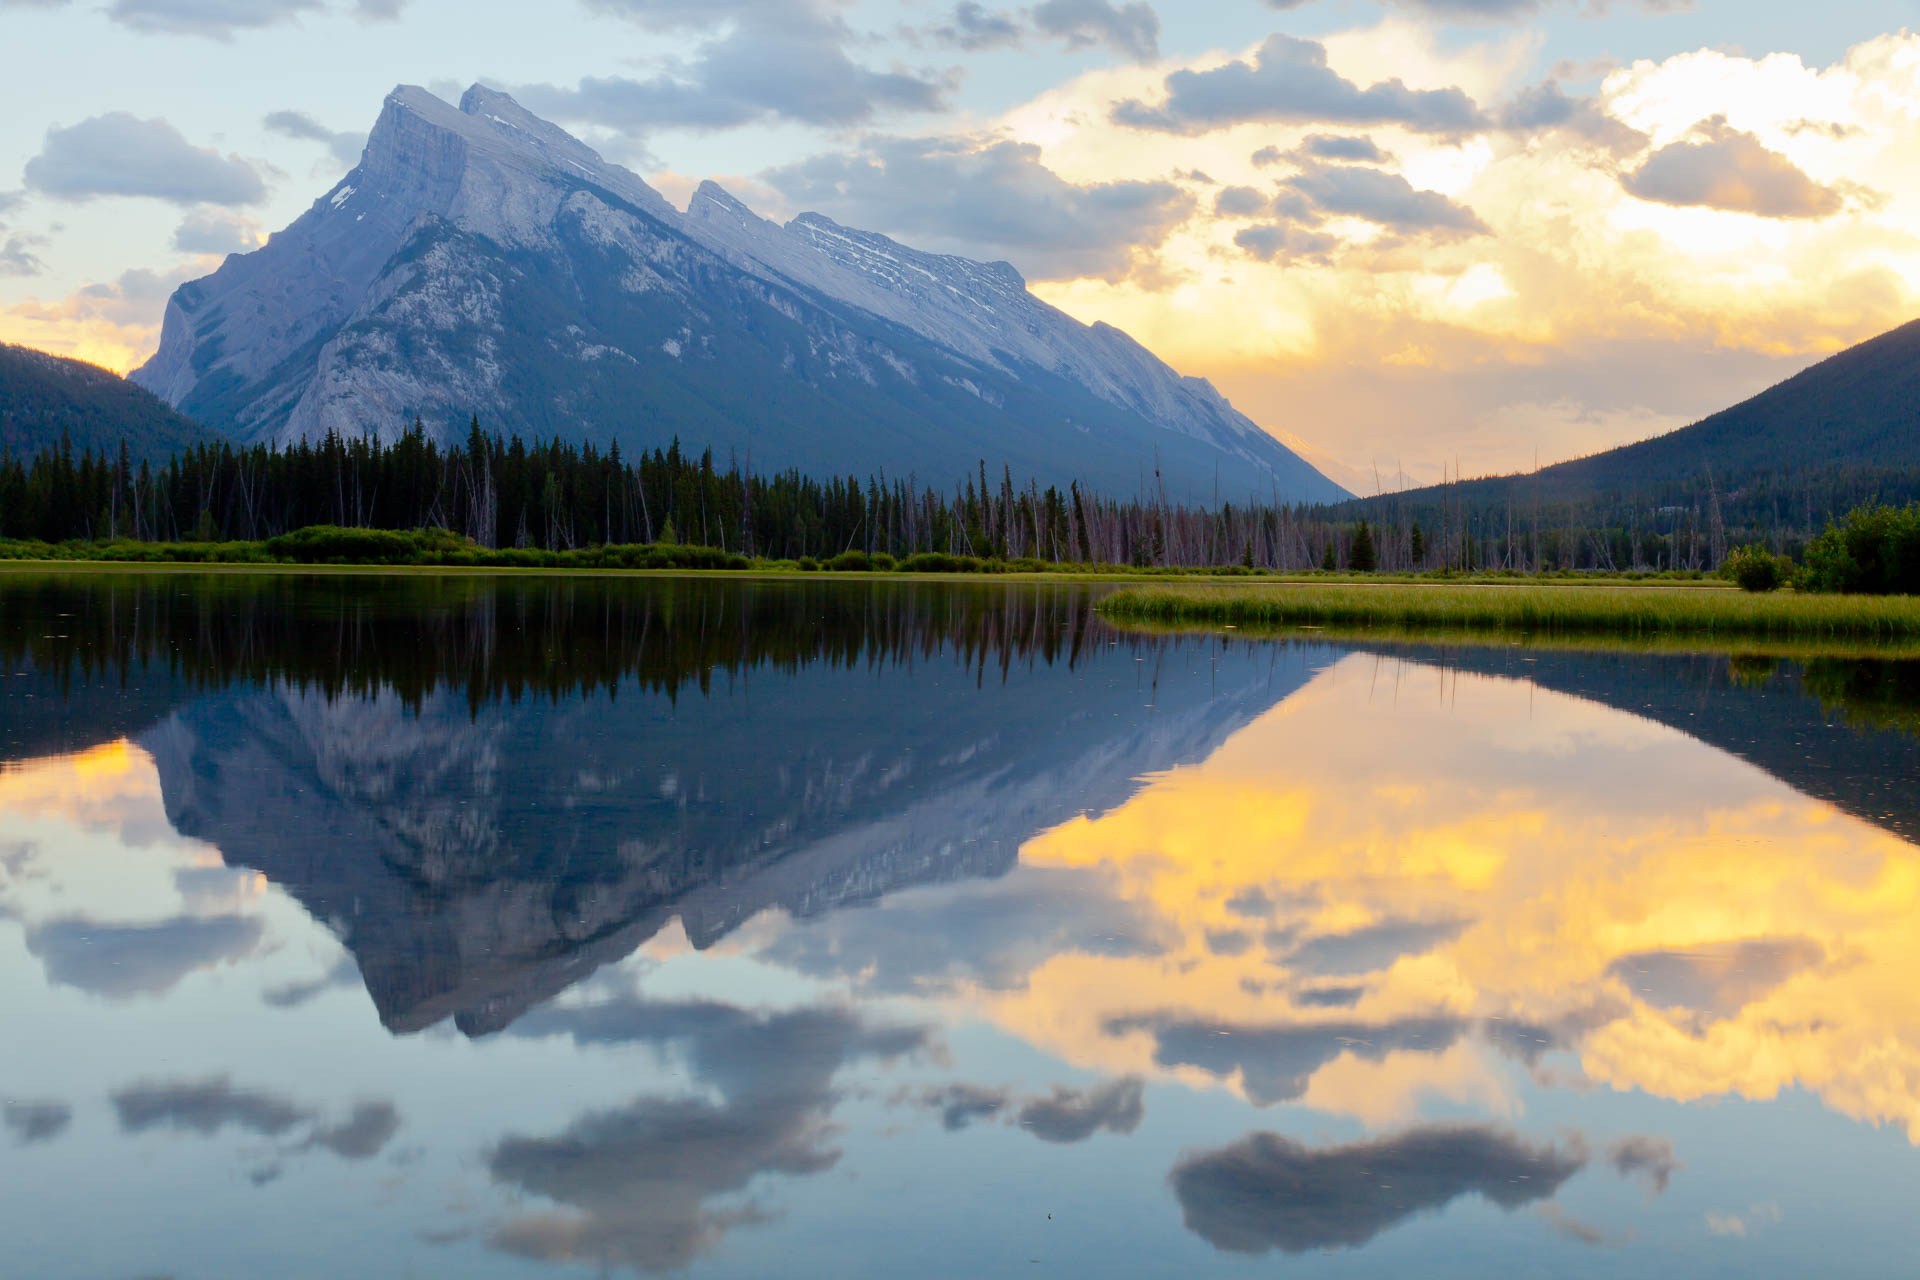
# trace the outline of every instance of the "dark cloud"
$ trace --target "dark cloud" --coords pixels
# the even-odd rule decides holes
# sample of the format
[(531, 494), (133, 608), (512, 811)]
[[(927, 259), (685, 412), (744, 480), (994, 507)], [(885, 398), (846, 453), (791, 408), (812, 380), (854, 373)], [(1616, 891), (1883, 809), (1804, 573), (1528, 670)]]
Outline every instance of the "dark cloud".
[(1489, 234), (1489, 229), (1473, 211), (1437, 192), (1415, 189), (1403, 176), (1372, 168), (1343, 166), (1311, 170), (1286, 180), (1287, 185), (1311, 202), (1322, 214), (1355, 217), (1400, 231), (1461, 235)]
[(868, 988), (895, 993), (937, 990), (972, 981), (994, 989), (1018, 989), (1034, 969), (1061, 952), (1123, 957), (1158, 955), (1164, 950), (1163, 923), (1142, 905), (1116, 898), (1100, 880), (1074, 872), (1025, 869), (1015, 878), (969, 883), (938, 899), (891, 904), (881, 909), (841, 913), (794, 924), (760, 954), (765, 958), (827, 980), (855, 977)]
[(1187, 1226), (1219, 1250), (1244, 1254), (1297, 1253), (1358, 1246), (1419, 1213), (1438, 1210), (1460, 1197), (1477, 1193), (1507, 1211), (1550, 1198), (1586, 1164), (1585, 1152), (1532, 1144), (1487, 1127), (1429, 1127), (1384, 1139), (1316, 1150), (1274, 1133), (1258, 1133), (1220, 1150), (1186, 1157), (1170, 1174)]
[[(1285, 960), (1294, 971), (1327, 977), (1360, 975), (1385, 970), (1403, 956), (1423, 954), (1459, 935), (1467, 925), (1462, 921), (1429, 922), (1393, 919), (1344, 933), (1321, 935), (1299, 945)], [(1340, 175), (1369, 174), (1394, 180), (1398, 187), (1366, 180), (1356, 183), (1346, 176), (1331, 184), (1316, 184), (1305, 189), (1317, 205), (1330, 213), (1363, 217), (1405, 230), (1421, 229), (1417, 203), (1399, 211), (1399, 221), (1391, 213), (1395, 202), (1409, 193), (1415, 197), (1432, 196), (1446, 206), (1445, 199), (1429, 192), (1416, 192), (1402, 179), (1373, 170), (1336, 169), (1327, 172)], [(1373, 209), (1378, 216), (1357, 211), (1363, 207)]]
[(858, 1059), (892, 1060), (916, 1051), (928, 1041), (926, 1028), (869, 1024), (850, 1011), (830, 1006), (764, 1014), (714, 1002), (651, 1002), (636, 998), (622, 998), (592, 1005), (546, 1006), (521, 1017), (506, 1033), (524, 1039), (564, 1034), (579, 1044), (648, 1044), (682, 1053), (697, 1076), (729, 1097), (822, 1095), (831, 1076), (846, 1063)]
[(584, 0), (589, 9), (628, 20), (652, 31), (691, 30), (712, 30), (738, 23), (776, 21), (797, 11), (817, 18), (820, 6), (811, 0)]
[(957, 4), (949, 18), (932, 28), (928, 34), (939, 43), (970, 52), (1016, 47), (1023, 41), (1024, 29), (1010, 13), (990, 11), (974, 0), (964, 0)]
[[(1270, 916), (1277, 904), (1263, 889), (1256, 886), (1243, 889), (1227, 899), (1224, 905), (1228, 911), (1245, 918), (1264, 919)], [(1242, 190), (1253, 190), (1250, 188), (1238, 188)]]
[(1646, 147), (1646, 135), (1601, 111), (1596, 99), (1590, 97), (1574, 98), (1568, 96), (1556, 80), (1548, 80), (1523, 90), (1501, 108), (1497, 118), (1500, 127), (1514, 133), (1531, 134), (1560, 131), (1583, 137), (1622, 156)]
[(1286, 1024), (1270, 1026), (1233, 1024), (1172, 1015), (1149, 1015), (1114, 1019), (1105, 1024), (1109, 1035), (1146, 1030), (1155, 1038), (1155, 1061), (1164, 1066), (1196, 1066), (1224, 1079), (1239, 1071), (1247, 1096), (1258, 1105), (1268, 1105), (1300, 1097), (1315, 1072), (1344, 1053), (1377, 1062), (1395, 1052), (1443, 1053), (1470, 1029), (1463, 1021), (1440, 1017), (1413, 1018), (1378, 1024), (1351, 1022)]
[(877, 138), (856, 153), (822, 155), (768, 171), (765, 179), (792, 202), (825, 211), (851, 224), (878, 228), (903, 238), (928, 239), (977, 259), (1009, 259), (1032, 279), (1121, 278), (1131, 271), (1137, 250), (1154, 248), (1194, 210), (1195, 198), (1171, 181), (1121, 181), (1080, 186), (1065, 181), (1043, 165), (1037, 145), (1002, 140), (975, 150), (952, 138)]
[(17, 1143), (24, 1145), (50, 1141), (65, 1131), (72, 1121), (72, 1108), (66, 1103), (47, 1101), (7, 1102), (0, 1110), (0, 1120), (13, 1135)]
[[(249, 220), (214, 209), (201, 209), (189, 213), (175, 230), (172, 241), (173, 248), (181, 252), (224, 255), (247, 252), (256, 247), (255, 224)], [(208, 888), (239, 873), (227, 868), (186, 868), (175, 876), (206, 873), (199, 883)], [(203, 892), (199, 901), (217, 900), (218, 894)], [(187, 901), (194, 902), (195, 898), (190, 895)]]
[(1305, 138), (1298, 149), (1302, 155), (1316, 159), (1373, 163), (1385, 163), (1388, 157), (1370, 137), (1358, 136), (1313, 134)]
[(1322, 233), (1304, 231), (1297, 226), (1282, 224), (1269, 224), (1241, 229), (1234, 235), (1234, 243), (1251, 256), (1263, 261), (1280, 261), (1295, 260), (1324, 261), (1340, 244), (1336, 237)]
[(1306, 989), (1295, 993), (1294, 1000), (1303, 1007), (1316, 1008), (1350, 1008), (1364, 996), (1367, 987), (1359, 985)]
[(305, 113), (289, 110), (271, 112), (263, 119), (263, 126), (269, 131), (298, 140), (319, 142), (325, 146), (337, 164), (349, 168), (358, 163), (366, 142), (366, 134), (352, 131), (332, 131)]
[(244, 958), (257, 947), (263, 932), (258, 918), (228, 915), (215, 917), (180, 917), (148, 925), (109, 925), (78, 918), (55, 920), (26, 930), (27, 950), (41, 961), (50, 981), (116, 1000), (163, 994), (193, 971)]
[(992, 1118), (1004, 1110), (1009, 1104), (1009, 1091), (1004, 1088), (992, 1088), (961, 1083), (957, 1083), (941, 1088), (927, 1090), (921, 1096), (922, 1104), (939, 1112), (945, 1129), (955, 1131), (967, 1128), (973, 1121)]
[(288, 984), (266, 990), (262, 996), (263, 1001), (270, 1006), (283, 1009), (294, 1008), (304, 1004), (330, 989), (358, 985), (360, 973), (356, 962), (350, 956), (343, 959), (319, 979)]
[(1820, 964), (1826, 956), (1822, 946), (1811, 939), (1791, 937), (1744, 940), (1676, 950), (1658, 950), (1625, 955), (1615, 960), (1607, 970), (1644, 1003), (1661, 1009), (1682, 1009), (1713, 1018), (1728, 1018), (1803, 970)]
[(520, 1257), (652, 1270), (682, 1268), (735, 1227), (765, 1218), (756, 1206), (713, 1209), (709, 1200), (742, 1191), (763, 1173), (804, 1176), (833, 1167), (841, 1153), (831, 1146), (832, 1077), (842, 1066), (861, 1058), (892, 1060), (924, 1044), (924, 1030), (869, 1026), (846, 1010), (816, 1008), (764, 1015), (714, 1003), (653, 1004), (629, 998), (587, 1008), (540, 1009), (514, 1025), (511, 1035), (567, 1033), (583, 1043), (643, 1042), (680, 1048), (699, 1079), (722, 1095), (718, 1104), (701, 1098), (639, 1100), (624, 1108), (585, 1114), (553, 1138), (507, 1137), (488, 1161), (494, 1181), (563, 1205), (562, 1211), (523, 1215), (503, 1223), (489, 1238), (493, 1247)]
[(1237, 929), (1211, 930), (1206, 932), (1205, 938), (1209, 951), (1218, 956), (1235, 957), (1245, 954), (1253, 945), (1252, 936), (1245, 930)]
[(1364, 124), (1395, 124), (1417, 132), (1458, 135), (1484, 128), (1487, 122), (1476, 104), (1460, 89), (1411, 90), (1396, 78), (1363, 88), (1331, 71), (1323, 45), (1278, 34), (1268, 38), (1251, 63), (1238, 60), (1208, 71), (1179, 70), (1166, 77), (1166, 102), (1156, 107), (1132, 99), (1115, 105), (1111, 117), (1118, 123), (1136, 128), (1192, 134), (1249, 122)]
[(1064, 40), (1070, 48), (1106, 47), (1139, 61), (1148, 61), (1158, 56), (1159, 19), (1148, 3), (1115, 4), (1110, 0), (1044, 0), (1030, 11), (1035, 29), (1046, 35)]
[(46, 265), (33, 251), (49, 243), (44, 237), (32, 236), (7, 236), (0, 243), (0, 277), (24, 278), (38, 275), (44, 271)]
[[(614, 77), (583, 79), (574, 87), (535, 84), (515, 88), (514, 95), (531, 110), (543, 115), (631, 132), (663, 128), (724, 129), (774, 117), (823, 127), (860, 124), (883, 112), (935, 112), (944, 106), (948, 85), (940, 78), (894, 70), (879, 72), (853, 62), (844, 49), (853, 36), (839, 19), (802, 4), (654, 4), (637, 2), (602, 3), (600, 7), (651, 25), (713, 27), (731, 15), (743, 18), (702, 45), (693, 57), (648, 80)], [(715, 21), (693, 19), (696, 7)]]
[(306, 1145), (327, 1150), (344, 1159), (358, 1161), (370, 1159), (379, 1154), (400, 1127), (401, 1119), (395, 1107), (387, 1101), (370, 1101), (356, 1104), (349, 1118), (340, 1124), (316, 1127)]
[(1610, 1144), (1605, 1153), (1607, 1161), (1622, 1178), (1637, 1176), (1643, 1178), (1654, 1195), (1663, 1194), (1669, 1186), (1672, 1175), (1684, 1167), (1677, 1158), (1671, 1141), (1665, 1138), (1642, 1135), (1630, 1135)]
[(1122, 1135), (1132, 1133), (1144, 1118), (1143, 1081), (1129, 1076), (1084, 1091), (1056, 1085), (1051, 1096), (1028, 1100), (1017, 1114), (1018, 1123), (1041, 1140), (1059, 1145), (1080, 1142), (1103, 1130)]
[(1277, 147), (1269, 145), (1258, 150), (1250, 157), (1251, 163), (1258, 167), (1267, 167), (1280, 162), (1286, 158), (1284, 153)]
[(1698, 124), (1687, 138), (1656, 150), (1638, 169), (1623, 176), (1622, 184), (1629, 193), (1644, 200), (1685, 207), (1704, 207), (1776, 218), (1822, 218), (1839, 212), (1844, 202), (1840, 191), (1816, 183), (1783, 156), (1767, 149), (1754, 135), (1732, 129), (1720, 115)]
[(230, 1125), (265, 1136), (280, 1136), (308, 1119), (310, 1113), (287, 1098), (258, 1090), (236, 1090), (225, 1076), (199, 1081), (141, 1083), (110, 1095), (122, 1131), (138, 1133), (162, 1126), (210, 1136)]
[(99, 197), (150, 197), (178, 204), (251, 205), (267, 196), (265, 182), (250, 164), (236, 156), (223, 157), (212, 149), (195, 147), (164, 119), (141, 119), (123, 111), (90, 118), (68, 128), (49, 128), (41, 152), (26, 163), (24, 178), (27, 187), (61, 200), (83, 201)]
[(1271, 198), (1255, 188), (1242, 186), (1230, 186), (1222, 189), (1216, 196), (1214, 210), (1217, 217), (1251, 217), (1265, 212), (1271, 203)]
[(145, 33), (194, 35), (229, 41), (236, 31), (261, 28), (284, 22), (304, 13), (323, 10), (322, 0), (117, 0), (107, 11), (113, 20), (136, 31)]

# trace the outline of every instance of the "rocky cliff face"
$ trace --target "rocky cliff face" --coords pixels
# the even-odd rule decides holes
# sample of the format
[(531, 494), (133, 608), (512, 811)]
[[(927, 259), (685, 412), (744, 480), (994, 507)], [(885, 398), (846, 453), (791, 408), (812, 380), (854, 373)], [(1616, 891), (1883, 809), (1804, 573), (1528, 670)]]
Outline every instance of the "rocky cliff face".
[(160, 350), (133, 378), (197, 419), (247, 441), (400, 431), (418, 414), (439, 434), (458, 433), (472, 413), (498, 429), (648, 448), (671, 440), (752, 456), (756, 466), (867, 474), (879, 469), (945, 484), (986, 460), (1051, 484), (1079, 480), (1110, 492), (1131, 492), (1159, 466), (1171, 492), (1327, 500), (1342, 491), (1236, 411), (1205, 381), (1181, 377), (1116, 328), (1082, 325), (1032, 296), (1012, 266), (923, 253), (810, 213), (782, 226), (764, 220), (709, 182), (682, 214), (639, 179), (500, 94), (475, 86), (456, 109), (421, 89), (402, 87), (389, 96), (358, 168), (265, 246), (180, 289), (168, 306)]

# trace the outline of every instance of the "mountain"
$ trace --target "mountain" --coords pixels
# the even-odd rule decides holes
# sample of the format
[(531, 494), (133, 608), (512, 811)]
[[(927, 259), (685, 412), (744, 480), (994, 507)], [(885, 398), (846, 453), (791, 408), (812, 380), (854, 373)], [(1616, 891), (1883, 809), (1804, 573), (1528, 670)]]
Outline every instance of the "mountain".
[(148, 390), (93, 364), (55, 356), (24, 346), (0, 343), (0, 448), (23, 460), (59, 446), (64, 431), (77, 454), (90, 448), (95, 454), (117, 455), (123, 439), (134, 458), (159, 462), (178, 450), (217, 438)]
[(867, 475), (879, 470), (945, 485), (986, 465), (1061, 486), (1076, 479), (1110, 493), (1134, 493), (1159, 468), (1170, 495), (1338, 500), (1345, 492), (1236, 411), (1204, 380), (1181, 377), (1116, 328), (1084, 325), (1034, 298), (1012, 266), (924, 253), (811, 213), (782, 226), (761, 219), (714, 184), (703, 185), (684, 214), (639, 179), (503, 95), (475, 85), (456, 109), (420, 88), (399, 87), (387, 99), (359, 166), (268, 244), (179, 289), (168, 305), (159, 352), (133, 378), (196, 418), (247, 442), (403, 430), (417, 413), (441, 437), (461, 438), (471, 413), (496, 430), (649, 448), (670, 442), (750, 457), (757, 469)]
[[(1471, 480), (1446, 492), (1450, 503), (1483, 506), (1583, 503), (1602, 508), (1636, 498), (1644, 508), (1705, 501), (1711, 483), (1734, 519), (1744, 497), (1755, 524), (1817, 523), (1833, 510), (1878, 495), (1900, 498), (1920, 489), (1920, 321), (1915, 321), (1832, 356), (1744, 402), (1668, 434), (1521, 475)], [(1442, 491), (1429, 488), (1387, 500), (1418, 505), (1423, 498), (1439, 502)]]

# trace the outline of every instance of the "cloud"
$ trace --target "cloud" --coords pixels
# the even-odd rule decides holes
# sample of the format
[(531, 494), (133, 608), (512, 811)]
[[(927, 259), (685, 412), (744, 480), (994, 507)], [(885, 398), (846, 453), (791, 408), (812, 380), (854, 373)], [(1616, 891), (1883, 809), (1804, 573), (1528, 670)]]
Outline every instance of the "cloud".
[(154, 349), (166, 300), (178, 285), (206, 274), (215, 264), (203, 259), (163, 274), (142, 268), (126, 271), (114, 282), (89, 284), (52, 303), (31, 299), (0, 309), (0, 336), (48, 351), (73, 356), (120, 371), (136, 364)]
[(1315, 159), (1384, 164), (1388, 157), (1371, 138), (1360, 136), (1313, 134), (1305, 138), (1298, 149), (1300, 154)]
[(285, 1097), (255, 1090), (236, 1090), (225, 1076), (199, 1081), (137, 1084), (110, 1095), (122, 1131), (137, 1134), (160, 1126), (210, 1136), (230, 1125), (264, 1136), (278, 1137), (309, 1118), (306, 1110)]
[[(662, 128), (723, 129), (772, 118), (820, 126), (860, 125), (880, 113), (942, 110), (949, 85), (940, 78), (898, 70), (876, 71), (853, 62), (843, 48), (853, 37), (844, 24), (805, 5), (733, 3), (709, 6), (623, 2), (598, 6), (647, 25), (714, 27), (718, 19), (736, 13), (744, 18), (702, 45), (691, 59), (678, 61), (667, 71), (643, 81), (624, 77), (584, 78), (573, 88), (535, 83), (515, 88), (514, 96), (536, 113), (630, 132)], [(696, 21), (694, 8), (711, 10)]]
[(1607, 114), (1593, 97), (1573, 98), (1568, 96), (1556, 80), (1547, 80), (1524, 89), (1500, 109), (1497, 120), (1500, 127), (1510, 132), (1522, 134), (1537, 134), (1559, 130), (1589, 140), (1621, 155), (1637, 152), (1648, 144), (1646, 135)]
[(228, 915), (208, 918), (182, 917), (147, 925), (108, 925), (81, 918), (62, 919), (31, 927), (25, 932), (28, 951), (42, 962), (50, 982), (83, 990), (113, 1000), (162, 995), (193, 971), (236, 961), (253, 952), (262, 937), (262, 924), (257, 918)]
[(1214, 212), (1217, 217), (1250, 217), (1265, 212), (1271, 203), (1271, 198), (1255, 188), (1244, 186), (1232, 186), (1221, 189), (1215, 199)]
[(33, 250), (48, 243), (44, 237), (32, 236), (8, 236), (0, 244), (0, 277), (22, 278), (37, 275), (44, 271), (45, 265)]
[(307, 1146), (325, 1149), (344, 1159), (362, 1161), (376, 1157), (400, 1127), (400, 1117), (394, 1105), (384, 1100), (357, 1103), (348, 1121), (335, 1125), (317, 1127), (307, 1141)]
[(768, 171), (765, 179), (792, 202), (826, 211), (852, 224), (881, 229), (905, 239), (925, 238), (974, 258), (1010, 260), (1033, 279), (1122, 278), (1132, 270), (1137, 251), (1156, 247), (1194, 211), (1194, 196), (1168, 181), (1122, 181), (1078, 185), (1065, 181), (1042, 163), (1037, 145), (999, 140), (982, 146), (947, 138), (874, 138), (856, 153), (824, 154)]
[(1339, 166), (1312, 170), (1285, 180), (1287, 186), (1304, 196), (1323, 214), (1355, 217), (1403, 232), (1435, 232), (1467, 235), (1488, 234), (1489, 229), (1474, 212), (1437, 192), (1415, 189), (1405, 177), (1374, 168)]
[(1362, 88), (1330, 69), (1323, 45), (1278, 34), (1265, 41), (1252, 63), (1237, 60), (1204, 72), (1183, 68), (1165, 78), (1166, 100), (1157, 107), (1132, 99), (1114, 105), (1110, 116), (1118, 124), (1140, 129), (1191, 134), (1252, 122), (1285, 123), (1396, 124), (1415, 132), (1458, 135), (1484, 128), (1487, 120), (1461, 89), (1411, 90), (1397, 78)]
[(1428, 922), (1392, 919), (1347, 932), (1317, 936), (1298, 947), (1285, 960), (1294, 971), (1325, 977), (1343, 977), (1367, 974), (1387, 969), (1403, 956), (1423, 954), (1459, 935), (1467, 925), (1464, 921)]
[(1143, 1082), (1134, 1076), (1109, 1082), (1086, 1091), (1056, 1085), (1050, 1097), (1034, 1098), (1021, 1107), (1017, 1117), (1018, 1123), (1042, 1141), (1057, 1144), (1077, 1143), (1102, 1130), (1125, 1135), (1133, 1132), (1144, 1117)]
[(1583, 1245), (1595, 1248), (1616, 1246), (1625, 1242), (1625, 1238), (1611, 1236), (1601, 1228), (1566, 1213), (1559, 1205), (1550, 1202), (1536, 1206), (1536, 1213), (1557, 1235)]
[(1345, 985), (1302, 990), (1294, 993), (1293, 999), (1301, 1006), (1307, 1008), (1348, 1008), (1358, 1003), (1368, 989), (1363, 985)]
[(1443, 1017), (1410, 1018), (1379, 1024), (1348, 1022), (1291, 1024), (1268, 1026), (1236, 1024), (1172, 1015), (1147, 1015), (1113, 1019), (1105, 1024), (1109, 1035), (1146, 1030), (1155, 1040), (1154, 1061), (1163, 1067), (1193, 1066), (1225, 1078), (1239, 1072), (1247, 1097), (1260, 1106), (1293, 1100), (1303, 1094), (1315, 1071), (1344, 1054), (1376, 1062), (1395, 1052), (1443, 1053), (1469, 1030), (1465, 1022)]
[(563, 1032), (584, 1043), (643, 1042), (679, 1048), (702, 1083), (717, 1090), (721, 1098), (640, 1099), (623, 1108), (587, 1113), (550, 1139), (510, 1136), (497, 1145), (488, 1162), (494, 1181), (557, 1202), (563, 1211), (525, 1214), (501, 1224), (490, 1237), (492, 1247), (521, 1257), (650, 1270), (682, 1268), (734, 1227), (765, 1219), (756, 1205), (713, 1209), (708, 1200), (742, 1191), (765, 1172), (802, 1176), (832, 1168), (841, 1155), (831, 1144), (832, 1077), (843, 1066), (861, 1058), (892, 1060), (924, 1044), (923, 1029), (871, 1026), (844, 1009), (808, 1009), (766, 1014), (713, 1003), (653, 1004), (629, 998), (589, 1007), (544, 1008), (525, 1017), (510, 1030), (516, 1036)]
[(0, 1107), (0, 1120), (14, 1136), (16, 1143), (24, 1145), (51, 1141), (67, 1129), (72, 1121), (72, 1108), (66, 1103), (41, 1101), (37, 1102), (9, 1102)]
[(149, 197), (182, 205), (209, 204), (231, 206), (252, 204), (266, 199), (267, 186), (251, 164), (236, 156), (223, 157), (213, 149), (195, 147), (164, 119), (141, 119), (123, 111), (90, 118), (68, 128), (50, 127), (40, 153), (27, 162), (24, 172), (26, 187), (58, 199), (79, 202), (101, 197)]
[(973, 983), (998, 991), (1022, 988), (1034, 970), (1063, 952), (1119, 958), (1158, 955), (1164, 950), (1160, 923), (1144, 905), (1113, 898), (1106, 885), (1093, 878), (1050, 870), (1028, 870), (1015, 881), (977, 881), (936, 900), (920, 899), (810, 920), (788, 931), (760, 953), (762, 958), (826, 980), (856, 978), (864, 988), (889, 992), (928, 992)]
[(1024, 29), (1010, 13), (990, 11), (974, 0), (965, 0), (957, 4), (949, 18), (933, 27), (928, 33), (936, 42), (969, 52), (1018, 47), (1024, 38)]
[(1109, 0), (1044, 0), (1030, 11), (1034, 26), (1043, 34), (1064, 40), (1069, 48), (1086, 48), (1103, 45), (1138, 61), (1148, 61), (1158, 56), (1159, 19), (1151, 6), (1145, 3), (1116, 4)]
[(319, 11), (324, 7), (319, 0), (117, 0), (107, 12), (113, 20), (138, 32), (194, 35), (229, 41), (236, 31), (261, 28), (287, 21), (302, 13)]
[(1506, 1211), (1549, 1198), (1587, 1163), (1584, 1152), (1531, 1144), (1488, 1127), (1435, 1127), (1416, 1129), (1395, 1137), (1315, 1150), (1275, 1133), (1256, 1133), (1223, 1149), (1184, 1158), (1170, 1174), (1188, 1228), (1222, 1251), (1257, 1255), (1275, 1249), (1292, 1254), (1364, 1245), (1375, 1236), (1420, 1213), (1434, 1211), (1463, 1196), (1477, 1193)]
[(1322, 233), (1306, 231), (1288, 224), (1268, 224), (1240, 229), (1234, 236), (1234, 243), (1253, 257), (1265, 263), (1294, 260), (1325, 261), (1340, 244), (1338, 237)]
[(263, 1002), (274, 1008), (289, 1009), (301, 1006), (330, 989), (359, 985), (360, 971), (354, 959), (349, 956), (344, 958), (326, 974), (315, 980), (291, 983), (266, 990), (262, 995)]
[(251, 220), (216, 209), (204, 208), (190, 212), (177, 227), (172, 238), (173, 249), (187, 253), (224, 255), (249, 252), (260, 244), (259, 225)]
[(1643, 1177), (1654, 1195), (1663, 1194), (1668, 1188), (1672, 1175), (1685, 1167), (1677, 1160), (1671, 1140), (1643, 1135), (1631, 1135), (1616, 1141), (1608, 1147), (1605, 1154), (1607, 1161), (1621, 1177)]
[(335, 161), (342, 166), (350, 168), (358, 163), (366, 141), (366, 134), (352, 131), (338, 132), (330, 130), (309, 116), (297, 111), (283, 110), (270, 113), (263, 119), (263, 126), (268, 130), (293, 139), (319, 142), (325, 145)]
[(1825, 950), (1813, 939), (1788, 937), (1725, 942), (1679, 950), (1657, 950), (1624, 955), (1608, 965), (1608, 975), (1622, 981), (1636, 997), (1655, 1008), (1688, 1010), (1713, 1018), (1731, 1017), (1799, 972), (1822, 963)]
[(1253, 944), (1252, 934), (1242, 929), (1228, 929), (1224, 930), (1206, 930), (1205, 939), (1208, 950), (1216, 956), (1234, 957), (1245, 954)]
[(1744, 1214), (1713, 1212), (1705, 1213), (1705, 1226), (1708, 1233), (1715, 1236), (1745, 1238), (1751, 1231), (1777, 1224), (1782, 1216), (1779, 1206), (1771, 1202), (1753, 1205)]
[(940, 1112), (943, 1127), (949, 1131), (958, 1131), (967, 1128), (974, 1120), (994, 1117), (1009, 1105), (1009, 1091), (1003, 1088), (992, 1088), (961, 1083), (956, 1083), (942, 1088), (926, 1090), (921, 1096), (921, 1104)]
[(1766, 148), (1755, 135), (1730, 128), (1722, 115), (1697, 124), (1686, 140), (1674, 142), (1654, 152), (1638, 169), (1622, 177), (1622, 187), (1637, 198), (1675, 206), (1710, 208), (1773, 218), (1824, 218), (1840, 211), (1844, 203), (1841, 191), (1814, 182), (1785, 157)]

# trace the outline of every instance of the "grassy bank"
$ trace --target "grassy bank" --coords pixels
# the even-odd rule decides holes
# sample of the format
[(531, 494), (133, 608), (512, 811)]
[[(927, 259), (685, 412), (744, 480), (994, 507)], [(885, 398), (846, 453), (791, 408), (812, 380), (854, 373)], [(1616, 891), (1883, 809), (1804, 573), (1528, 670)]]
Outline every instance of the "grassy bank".
[[(851, 550), (825, 560), (751, 557), (712, 547), (674, 543), (596, 545), (568, 550), (484, 548), (443, 530), (395, 531), (320, 526), (257, 541), (142, 542), (133, 540), (48, 542), (0, 539), (0, 564), (226, 567), (371, 567), (401, 569), (473, 569), (494, 571), (804, 573), (1068, 577), (1079, 581), (1226, 579), (1271, 582), (1404, 582), (1425, 580), (1417, 575), (1393, 577), (1372, 574), (1272, 573), (1237, 565), (1140, 567), (1106, 563), (1053, 562), (1030, 558), (1007, 560), (926, 551), (902, 558)], [(1567, 573), (1549, 579), (1558, 582), (1643, 580), (1644, 574)], [(1450, 581), (1517, 581), (1516, 575), (1495, 573)], [(1699, 581), (1700, 574), (1661, 575), (1670, 582)]]
[(1310, 627), (1419, 635), (1466, 634), (1505, 638), (1611, 636), (1640, 639), (1685, 638), (1847, 641), (1880, 644), (1920, 641), (1920, 598), (1747, 593), (1662, 587), (1524, 586), (1499, 587), (1439, 585), (1396, 586), (1308, 585), (1272, 589), (1151, 586), (1121, 590), (1100, 603), (1099, 610), (1113, 620), (1145, 624), (1255, 628)]

